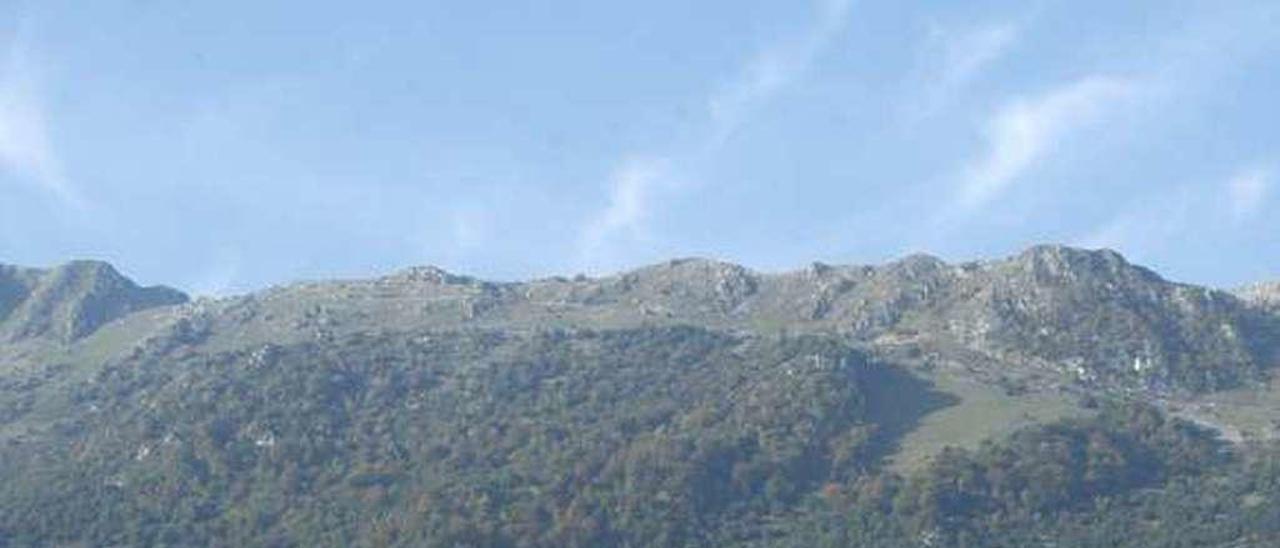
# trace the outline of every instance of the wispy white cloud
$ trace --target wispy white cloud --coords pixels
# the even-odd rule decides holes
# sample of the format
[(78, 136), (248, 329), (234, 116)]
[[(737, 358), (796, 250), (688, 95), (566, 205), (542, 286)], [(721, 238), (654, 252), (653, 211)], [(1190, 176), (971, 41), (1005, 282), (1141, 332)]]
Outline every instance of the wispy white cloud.
[(919, 74), (911, 79), (907, 94), (916, 98), (905, 102), (907, 123), (915, 123), (933, 114), (988, 67), (1005, 55), (1017, 42), (1021, 32), (1021, 25), (1013, 22), (993, 22), (970, 28), (957, 30), (937, 25), (931, 27), (924, 49), (924, 57)]
[(982, 156), (964, 170), (957, 205), (963, 211), (970, 211), (985, 205), (1015, 183), (1047, 156), (1051, 155), (1061, 139), (1076, 130), (1094, 124), (1119, 102), (1133, 97), (1140, 88), (1137, 82), (1128, 79), (1095, 75), (1055, 88), (1037, 96), (1016, 98), (997, 109), (985, 124), (986, 149)]
[(810, 69), (817, 58), (843, 30), (852, 6), (852, 0), (821, 0), (816, 3), (817, 19), (812, 27), (802, 34), (776, 43), (760, 51), (743, 66), (739, 76), (724, 85), (708, 99), (709, 112), (713, 126), (708, 143), (711, 147), (719, 146), (736, 131), (751, 113), (765, 104)]
[[(956, 186), (954, 196), (923, 230), (931, 245), (952, 237), (957, 228), (1016, 186), (1029, 183), (1032, 173), (1051, 159), (1072, 152), (1084, 130), (1096, 135), (1126, 127), (1127, 123), (1158, 127), (1161, 113), (1197, 108), (1201, 95), (1214, 92), (1222, 78), (1274, 43), (1274, 32), (1269, 34), (1280, 8), (1237, 5), (1231, 8), (1216, 6), (1188, 20), (1195, 23), (1164, 34), (1150, 33), (1116, 45), (1114, 55), (1096, 66), (1091, 76), (1069, 81), (1044, 92), (1007, 99), (980, 123), (986, 146), (955, 173), (943, 175)], [(1074, 242), (1091, 247), (1114, 246), (1135, 254), (1165, 245), (1162, 239), (1190, 233), (1185, 231), (1197, 223), (1189, 213), (1194, 206), (1221, 202), (1243, 215), (1254, 207), (1247, 195), (1259, 193), (1259, 179), (1239, 178), (1238, 201), (1217, 180), (1211, 193), (1202, 184), (1190, 185), (1176, 193), (1165, 191), (1117, 211), (1108, 221), (1090, 229)], [(1031, 35), (1028, 28), (1016, 29), (1012, 48)], [(1000, 44), (1000, 39), (988, 38), (987, 44)]]
[(580, 231), (579, 260), (584, 265), (596, 264), (602, 259), (601, 255), (607, 246), (623, 240), (633, 243), (644, 236), (644, 224), (650, 215), (655, 193), (664, 185), (670, 185), (664, 160), (652, 159), (629, 159), (612, 174), (609, 180), (610, 195), (607, 206)]
[(809, 71), (821, 53), (827, 49), (844, 28), (852, 6), (852, 0), (816, 0), (816, 21), (805, 32), (773, 44), (758, 52), (741, 67), (737, 76), (716, 89), (707, 99), (708, 119), (705, 136), (687, 149), (659, 155), (631, 155), (612, 172), (607, 184), (609, 199), (604, 208), (589, 219), (580, 230), (578, 249), (580, 267), (588, 268), (609, 264), (607, 248), (620, 242), (634, 243), (647, 237), (646, 223), (651, 217), (661, 194), (668, 194), (686, 185), (686, 179), (680, 178), (688, 166), (716, 153), (751, 116)]
[(67, 180), (49, 134), (47, 112), (42, 93), (40, 71), (33, 61), (28, 42), (20, 37), (8, 45), (0, 65), (0, 173), (7, 174), (19, 180), (40, 186), (68, 204), (80, 207), (84, 205), (82, 198)]
[(944, 50), (944, 64), (937, 81), (944, 87), (954, 87), (968, 81), (989, 64), (1003, 55), (1015, 41), (1020, 30), (1013, 23), (997, 23), (976, 28), (947, 41)]
[(1263, 207), (1274, 184), (1274, 170), (1269, 166), (1255, 166), (1244, 169), (1228, 180), (1226, 187), (1233, 219), (1238, 222), (1246, 221), (1255, 217)]

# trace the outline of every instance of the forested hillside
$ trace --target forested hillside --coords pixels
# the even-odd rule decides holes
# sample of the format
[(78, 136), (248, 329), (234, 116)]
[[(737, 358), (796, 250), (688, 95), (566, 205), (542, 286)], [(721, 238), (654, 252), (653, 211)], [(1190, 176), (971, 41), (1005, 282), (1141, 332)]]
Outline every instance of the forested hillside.
[(4, 363), (0, 367), (0, 546), (1050, 546), (1267, 546), (1280, 535), (1280, 473), (1271, 424), (1229, 441), (1219, 417), (1195, 413), (1203, 397), (1225, 389), (1265, 392), (1276, 356), (1278, 318), (1264, 300), (1170, 282), (1111, 253), (1044, 246), (1003, 261), (951, 265), (923, 256), (876, 267), (816, 265), (794, 273), (762, 274), (711, 260), (676, 261), (610, 277), (492, 283), (422, 267), (379, 279), (303, 283), (239, 297), (189, 302), (176, 290), (140, 288), (103, 264), (78, 263), (51, 270), (4, 268), (0, 280)]

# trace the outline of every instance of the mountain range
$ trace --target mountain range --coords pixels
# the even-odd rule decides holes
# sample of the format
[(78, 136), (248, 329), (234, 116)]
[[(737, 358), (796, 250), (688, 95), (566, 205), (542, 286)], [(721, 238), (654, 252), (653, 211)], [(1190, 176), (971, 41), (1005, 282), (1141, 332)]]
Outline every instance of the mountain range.
[[(711, 259), (680, 259), (608, 276), (492, 282), (421, 266), (374, 279), (303, 282), (234, 297), (192, 299), (174, 288), (138, 286), (105, 262), (77, 261), (46, 270), (0, 265), (0, 545), (75, 545), (380, 546), (1025, 545), (1053, 537), (1069, 545), (1114, 545), (1116, 537), (1156, 545), (1201, 538), (1208, 545), (1267, 545), (1277, 537), (1268, 463), (1280, 416), (1269, 378), (1280, 361), (1280, 283), (1229, 291), (1171, 282), (1113, 252), (1044, 244), (1008, 258), (952, 264), (923, 254), (876, 266), (814, 264), (792, 272), (766, 273)], [(1250, 504), (1236, 521), (1216, 519), (1218, 498), (1187, 502), (1177, 492), (1211, 479), (1225, 500)], [(1151, 517), (1150, 505), (1191, 515), (1178, 527)]]

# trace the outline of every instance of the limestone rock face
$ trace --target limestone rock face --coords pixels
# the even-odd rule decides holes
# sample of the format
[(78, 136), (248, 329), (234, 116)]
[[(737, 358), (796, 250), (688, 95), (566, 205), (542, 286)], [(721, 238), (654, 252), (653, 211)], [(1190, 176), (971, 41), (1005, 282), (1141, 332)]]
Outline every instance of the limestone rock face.
[(1014, 372), (1033, 368), (1078, 379), (1162, 390), (1177, 388), (1212, 389), (1255, 378), (1274, 361), (1273, 330), (1256, 309), (1230, 293), (1167, 281), (1148, 269), (1130, 263), (1116, 252), (1044, 245), (1006, 259), (950, 265), (934, 257), (916, 255), (879, 267), (821, 265), (798, 272), (764, 277), (756, 296), (740, 308), (787, 325), (825, 325), (861, 341), (912, 341), (938, 349), (964, 350), (971, 362), (1000, 362)]
[(1271, 329), (1256, 306), (1227, 292), (1171, 282), (1113, 252), (1044, 244), (1003, 259), (952, 264), (921, 253), (879, 266), (814, 264), (801, 270), (779, 273), (757, 272), (732, 263), (700, 258), (679, 259), (604, 277), (553, 278), (526, 282), (491, 283), (424, 266), (372, 281), (321, 282), (271, 290), (253, 304), (253, 322), (214, 322), (223, 341), (264, 343), (315, 338), (302, 332), (324, 320), (324, 329), (335, 334), (467, 325), (522, 330), (553, 326), (587, 328), (626, 328), (655, 324), (695, 325), (720, 329), (834, 333), (858, 345), (905, 344), (963, 366), (983, 369), (992, 377), (1033, 374), (1057, 380), (1155, 390), (1211, 390), (1255, 379), (1276, 360)]
[(948, 322), (944, 330), (966, 345), (1000, 357), (1047, 362), (1066, 369), (1084, 369), (1090, 376), (1131, 380), (1148, 387), (1168, 388), (1175, 386), (1211, 389), (1255, 376), (1265, 356), (1247, 337), (1263, 335), (1255, 313), (1244, 303), (1227, 292), (1169, 282), (1149, 270), (1129, 263), (1112, 251), (1089, 251), (1057, 246), (1039, 246), (1011, 259), (988, 264), (953, 290), (953, 299), (944, 303), (933, 315)]

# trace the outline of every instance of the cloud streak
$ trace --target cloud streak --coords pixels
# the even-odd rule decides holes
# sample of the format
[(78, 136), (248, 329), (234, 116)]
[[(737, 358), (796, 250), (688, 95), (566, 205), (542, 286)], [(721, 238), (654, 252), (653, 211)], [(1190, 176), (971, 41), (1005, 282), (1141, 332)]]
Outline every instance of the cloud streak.
[(972, 211), (985, 205), (1010, 188), (1041, 161), (1052, 153), (1059, 142), (1073, 132), (1095, 123), (1116, 104), (1135, 95), (1140, 86), (1134, 81), (1115, 77), (1094, 75), (1055, 88), (1037, 96), (1015, 98), (997, 109), (985, 124), (986, 152), (965, 170), (956, 205), (963, 211)]
[(774, 44), (758, 52), (741, 67), (737, 76), (718, 88), (707, 98), (708, 118), (705, 136), (688, 149), (660, 155), (632, 155), (613, 171), (607, 185), (609, 198), (605, 207), (589, 219), (580, 230), (578, 247), (579, 263), (585, 268), (600, 265), (608, 248), (619, 242), (635, 242), (646, 237), (646, 223), (652, 217), (660, 194), (670, 193), (684, 186), (684, 181), (677, 176), (691, 164), (716, 154), (754, 113), (803, 76), (843, 30), (852, 6), (852, 0), (819, 0), (814, 4), (817, 15), (814, 24), (805, 32)]
[(984, 70), (1007, 53), (1017, 42), (1021, 32), (1020, 25), (1008, 21), (988, 24), (958, 32), (940, 27), (931, 29), (925, 48), (928, 60), (923, 62), (919, 75), (912, 79), (909, 95), (916, 96), (915, 100), (907, 102), (906, 122), (913, 124), (933, 115)]
[(811, 68), (816, 59), (844, 29), (852, 4), (852, 0), (825, 0), (817, 2), (817, 21), (808, 31), (799, 36), (779, 42), (757, 53), (742, 69), (739, 76), (725, 85), (707, 101), (713, 127), (712, 135), (708, 144), (714, 148), (724, 143), (755, 110), (760, 108)]
[(1227, 181), (1226, 189), (1230, 204), (1232, 217), (1237, 222), (1243, 222), (1253, 219), (1260, 212), (1266, 201), (1274, 184), (1274, 170), (1268, 166), (1255, 166), (1243, 170)]
[(610, 198), (605, 208), (581, 230), (579, 248), (580, 261), (588, 263), (599, 261), (604, 250), (619, 240), (634, 241), (644, 236), (644, 224), (650, 215), (654, 194), (666, 180), (666, 169), (663, 160), (647, 159), (630, 159), (617, 169), (609, 179)]
[(981, 27), (964, 34), (957, 39), (948, 43), (944, 56), (944, 66), (938, 80), (944, 88), (952, 88), (967, 82), (989, 64), (1003, 55), (1015, 41), (1018, 35), (1018, 28), (1011, 23), (1000, 23)]
[(32, 61), (28, 43), (19, 37), (9, 45), (0, 66), (0, 172), (38, 186), (69, 205), (84, 207), (83, 199), (67, 180), (49, 134), (47, 112), (41, 91), (39, 70)]

